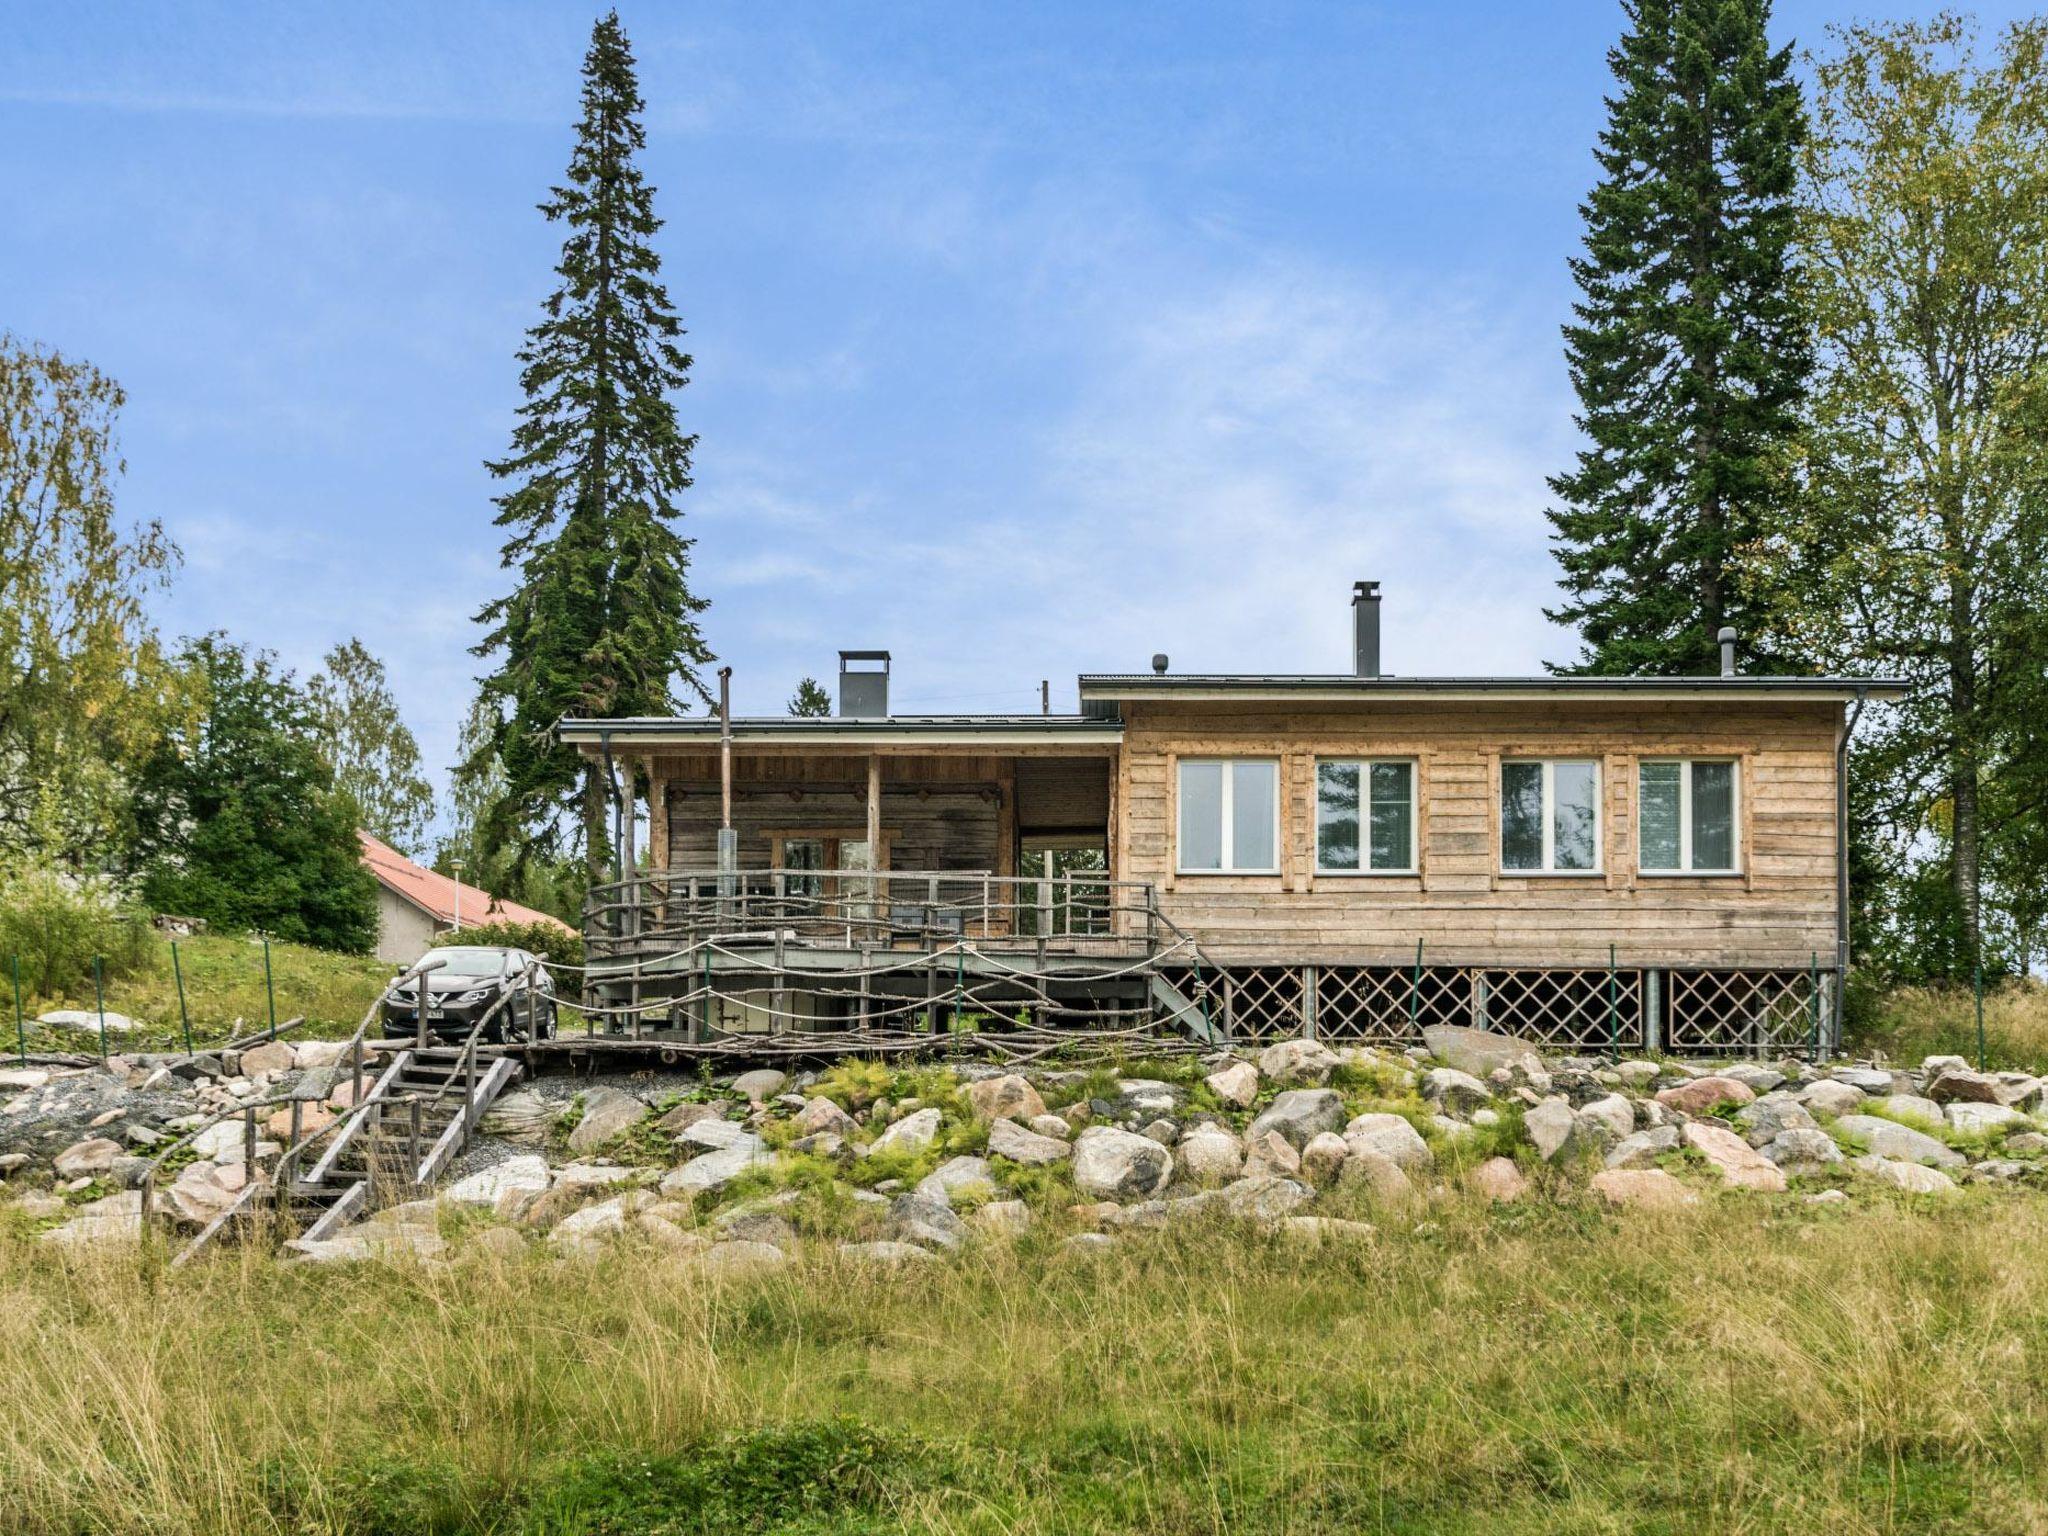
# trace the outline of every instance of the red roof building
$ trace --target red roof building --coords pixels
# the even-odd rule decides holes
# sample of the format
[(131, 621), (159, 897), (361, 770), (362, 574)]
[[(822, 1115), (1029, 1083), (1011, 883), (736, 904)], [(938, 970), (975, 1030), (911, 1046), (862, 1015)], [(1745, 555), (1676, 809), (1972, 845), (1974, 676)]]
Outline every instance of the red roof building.
[(475, 886), (463, 883), (415, 863), (366, 832), (359, 832), (363, 862), (375, 877), (379, 888), (379, 958), (404, 965), (420, 957), (436, 935), (464, 927), (499, 922), (548, 924), (569, 933), (575, 930), (554, 916), (514, 902), (502, 900)]

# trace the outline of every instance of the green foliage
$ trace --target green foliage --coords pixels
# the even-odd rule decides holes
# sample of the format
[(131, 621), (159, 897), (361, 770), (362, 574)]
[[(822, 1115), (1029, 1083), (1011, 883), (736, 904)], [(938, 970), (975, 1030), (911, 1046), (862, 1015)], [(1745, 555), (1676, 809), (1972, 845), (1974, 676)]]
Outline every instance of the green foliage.
[(295, 941), (350, 952), (367, 952), (376, 936), (375, 882), (361, 862), (352, 803), (335, 791), (308, 702), (270, 657), (210, 635), (187, 643), (179, 660), (204, 690), (200, 716), (169, 731), (137, 777), (136, 814), (146, 897), (157, 909), (204, 918), (218, 928), (262, 930)]
[(90, 365), (0, 334), (0, 870), (23, 862), (92, 869), (119, 855), (127, 835), (129, 777), (180, 703), (176, 677), (166, 663), (144, 608), (149, 593), (163, 585), (180, 557), (174, 544), (154, 520), (125, 525), (114, 508), (114, 485), (122, 470), (114, 427), (125, 398), (119, 385)]
[(1768, 38), (1769, 0), (1630, 0), (1630, 28), (1608, 58), (1617, 83), (1597, 155), (1603, 177), (1584, 204), (1586, 254), (1571, 264), (1581, 297), (1564, 335), (1587, 445), (1573, 470), (1550, 481), (1563, 505), (1549, 513), (1568, 600), (1549, 616), (1579, 628), (1585, 649), (1578, 670), (1602, 675), (1710, 673), (1717, 669), (1716, 631), (1730, 623), (1752, 636), (1761, 628), (1754, 596), (1738, 578), (1738, 556), (1785, 507), (1808, 354), (1805, 330), (1788, 281), (1796, 149), (1805, 131), (1788, 49), (1773, 51)]
[(309, 679), (308, 692), (319, 743), (333, 776), (336, 790), (353, 802), (360, 827), (410, 857), (423, 853), (427, 827), (434, 811), (434, 793), (424, 777), (418, 742), (401, 716), (383, 664), (353, 637), (327, 654), (322, 670)]
[(814, 678), (807, 676), (801, 679), (787, 705), (787, 714), (796, 717), (826, 717), (832, 713), (832, 700), (825, 687)]
[[(1802, 497), (1793, 516), (1754, 556), (1786, 601), (1777, 623), (1785, 645), (1829, 667), (1905, 678), (1915, 686), (1907, 700), (1871, 710), (1858, 748), (1857, 816), (1865, 870), (1894, 882), (1862, 916), (1881, 941), (1875, 957), (1903, 977), (1966, 974), (1980, 947), (1986, 872), (2030, 945), (2040, 924), (2047, 786), (2039, 729), (2048, 673), (2048, 606), (2041, 602), (2041, 571), (2048, 562), (2048, 268), (2036, 256), (2048, 246), (2048, 22), (2034, 17), (2005, 29), (1994, 52), (1979, 54), (1973, 22), (1945, 13), (1929, 21), (1839, 27), (1816, 71), (1814, 131), (1804, 156), (1799, 272), (1819, 347)], [(1949, 897), (1911, 877), (1931, 865)]]
[(94, 956), (102, 957), (102, 976), (116, 979), (147, 967), (154, 956), (146, 915), (120, 903), (112, 887), (103, 881), (76, 880), (46, 868), (24, 870), (0, 883), (0, 986), (11, 987), (12, 960), (19, 958), (21, 983), (27, 996), (48, 998), (73, 989), (91, 988)]
[(851, 1113), (857, 1113), (891, 1092), (891, 1071), (886, 1061), (870, 1058), (854, 1058), (840, 1061), (820, 1075), (812, 1091), (815, 1096), (824, 1097)]
[(581, 967), (584, 955), (582, 936), (547, 923), (500, 920), (466, 925), (463, 929), (436, 934), (433, 946), (469, 945), (522, 948), (555, 966)]
[(516, 864), (558, 851), (557, 825), (565, 811), (577, 810), (585, 865), (595, 879), (609, 856), (606, 810), (612, 796), (601, 769), (555, 738), (562, 716), (666, 715), (678, 709), (675, 689), (705, 699), (697, 669), (711, 659), (696, 624), (704, 605), (688, 588), (689, 542), (677, 533), (677, 498), (689, 485), (693, 437), (682, 433), (670, 395), (686, 384), (691, 360), (676, 344), (683, 330), (659, 277), (653, 193), (635, 160), (645, 141), (633, 58), (616, 13), (597, 19), (583, 70), (582, 117), (567, 176), (540, 209), (568, 229), (557, 270), (561, 281), (520, 351), (522, 403), (510, 453), (487, 467), (509, 487), (496, 499), (504, 568), (515, 573), (513, 591), (488, 603), (477, 616), (489, 629), (477, 652), (498, 660), (480, 696), (493, 726), (487, 750), (470, 760), (475, 773), (493, 756), (504, 775), (504, 789), (487, 814), (481, 838), (488, 849), (513, 849)]

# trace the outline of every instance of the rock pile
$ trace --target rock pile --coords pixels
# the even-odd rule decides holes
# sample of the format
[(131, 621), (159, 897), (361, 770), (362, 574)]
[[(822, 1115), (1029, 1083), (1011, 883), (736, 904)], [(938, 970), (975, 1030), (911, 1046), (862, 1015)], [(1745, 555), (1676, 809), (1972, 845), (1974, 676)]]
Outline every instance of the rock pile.
[[(1543, 1056), (1524, 1042), (1478, 1031), (1430, 1029), (1426, 1045), (1403, 1051), (1292, 1040), (1253, 1050), (1134, 1064), (1127, 1075), (1065, 1065), (1021, 1074), (975, 1064), (799, 1073), (760, 1069), (682, 1094), (645, 1079), (581, 1085), (546, 1079), (505, 1096), (485, 1123), (485, 1136), (437, 1199), (390, 1208), (320, 1244), (299, 1245), (308, 1259), (440, 1258), (454, 1233), (501, 1254), (588, 1255), (621, 1240), (659, 1244), (720, 1272), (759, 1273), (801, 1247), (833, 1247), (852, 1263), (917, 1265), (968, 1244), (1043, 1229), (1076, 1253), (1191, 1218), (1238, 1220), (1327, 1243), (1366, 1236), (1374, 1212), (1410, 1213), (1457, 1190), (1496, 1205), (1552, 1198), (1651, 1211), (1681, 1211), (1715, 1195), (1837, 1204), (1891, 1193), (1953, 1197), (1960, 1184), (2048, 1183), (2048, 1078), (1977, 1071), (1947, 1056), (1905, 1070), (1869, 1063), (1720, 1063)], [(0, 1070), (0, 1175), (66, 1243), (133, 1232), (134, 1208), (122, 1202), (149, 1146), (217, 1108), (302, 1083), (315, 1087), (308, 1111), (329, 1112), (347, 1103), (347, 1082), (327, 1082), (321, 1047), (278, 1043), (211, 1065), (119, 1061), (105, 1071)], [(240, 1126), (209, 1131), (167, 1193), (180, 1218), (202, 1223), (279, 1152), (284, 1128), (270, 1126), (249, 1169)]]

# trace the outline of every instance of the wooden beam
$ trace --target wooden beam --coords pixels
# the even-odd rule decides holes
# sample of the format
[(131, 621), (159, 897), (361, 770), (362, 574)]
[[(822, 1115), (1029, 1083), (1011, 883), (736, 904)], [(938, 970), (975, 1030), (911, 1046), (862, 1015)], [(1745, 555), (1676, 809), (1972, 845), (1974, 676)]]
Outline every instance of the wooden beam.
[(871, 868), (879, 868), (881, 832), (881, 757), (877, 754), (870, 754), (867, 764), (866, 820), (866, 838)]

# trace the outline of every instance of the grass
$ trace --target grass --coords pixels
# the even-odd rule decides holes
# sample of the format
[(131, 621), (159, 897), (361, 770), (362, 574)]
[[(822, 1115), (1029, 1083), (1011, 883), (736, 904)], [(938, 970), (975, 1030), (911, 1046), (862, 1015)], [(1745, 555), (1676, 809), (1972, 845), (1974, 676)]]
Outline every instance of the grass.
[(1940, 1204), (1869, 1197), (1846, 1213), (1722, 1195), (1680, 1214), (1615, 1217), (1586, 1200), (1496, 1210), (1454, 1199), (1407, 1220), (1379, 1212), (1373, 1241), (1308, 1250), (1277, 1236), (1207, 1225), (1124, 1239), (1107, 1255), (1063, 1254), (1045, 1233), (910, 1270), (855, 1269), (819, 1253), (759, 1279), (711, 1280), (676, 1255), (630, 1246), (578, 1263), (467, 1253), (450, 1265), (315, 1270), (231, 1250), (179, 1274), (141, 1273), (131, 1254), (61, 1254), (16, 1235), (0, 1239), (0, 1529), (29, 1536), (447, 1533), (578, 1536), (633, 1532), (1547, 1532), (2024, 1532), (2048, 1525), (2048, 1419), (2037, 1407), (2048, 1356), (2048, 1197), (1970, 1193)]
[[(1926, 1055), (1960, 1055), (1975, 1064), (1979, 1054), (1973, 993), (1967, 985), (1949, 987), (1900, 987), (1870, 1000), (1868, 1017), (1845, 1043), (1856, 1054), (1880, 1053), (1890, 1061), (1915, 1067)], [(1987, 987), (1984, 1002), (1984, 1060), (1988, 1070), (2036, 1070), (2048, 1057), (2048, 986), (2037, 980), (2010, 980)]]
[[(397, 968), (373, 957), (346, 955), (274, 940), (269, 954), (278, 1021), (304, 1016), (303, 1035), (313, 1037), (350, 1034)], [(176, 941), (195, 1042), (217, 1043), (266, 1024), (270, 1017), (261, 940), (246, 935), (202, 934)], [(147, 1027), (133, 1034), (109, 1037), (111, 1047), (165, 1048), (181, 1042), (178, 996), (168, 937), (152, 932), (145, 962), (127, 975), (107, 978), (105, 1003), (108, 1011), (124, 1014)], [(25, 997), (30, 1049), (73, 1050), (97, 1048), (95, 1034), (36, 1028), (35, 1015), (60, 1008), (94, 1009), (91, 981), (59, 997)], [(5, 1045), (13, 1045), (10, 1019)]]

